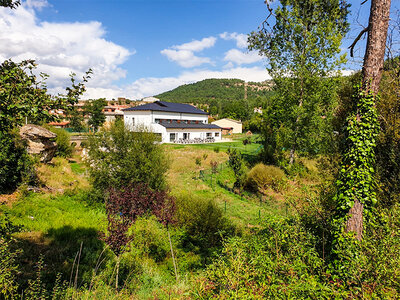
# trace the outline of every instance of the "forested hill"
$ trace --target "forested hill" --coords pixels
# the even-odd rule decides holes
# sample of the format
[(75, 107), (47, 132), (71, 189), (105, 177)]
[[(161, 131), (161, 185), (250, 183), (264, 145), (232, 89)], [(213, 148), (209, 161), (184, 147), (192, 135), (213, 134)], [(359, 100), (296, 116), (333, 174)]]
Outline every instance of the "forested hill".
[(155, 96), (163, 101), (186, 103), (192, 103), (207, 111), (212, 115), (222, 117), (230, 117), (245, 120), (250, 117), (254, 107), (260, 107), (267, 97), (271, 97), (271, 82), (268, 81), (260, 83), (256, 82), (247, 82), (237, 79), (207, 79), (194, 83), (180, 86), (172, 90)]

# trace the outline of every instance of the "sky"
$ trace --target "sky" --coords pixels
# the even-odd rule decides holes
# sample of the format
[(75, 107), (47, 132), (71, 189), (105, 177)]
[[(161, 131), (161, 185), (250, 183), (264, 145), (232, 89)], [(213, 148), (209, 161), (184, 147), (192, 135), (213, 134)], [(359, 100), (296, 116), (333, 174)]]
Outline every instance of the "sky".
[[(16, 9), (0, 8), (0, 62), (9, 59), (19, 61), (26, 59), (35, 59), (38, 64), (38, 70), (51, 76), (47, 81), (50, 93), (61, 93), (69, 83), (69, 74), (75, 73), (77, 78), (81, 78), (88, 69), (92, 68), (93, 74), (87, 85), (87, 91), (83, 97), (85, 99), (125, 97), (131, 99), (139, 99), (173, 89), (180, 85), (194, 82), (209, 78), (237, 78), (248, 81), (263, 81), (270, 78), (265, 68), (267, 61), (256, 52), (248, 52), (247, 47), (247, 34), (257, 29), (268, 14), (263, 0), (26, 0)], [(358, 33), (367, 24), (369, 12), (369, 2), (361, 6), (361, 0), (351, 0), (352, 7), (350, 16), (351, 30), (343, 42), (342, 51), (348, 52), (347, 48)], [(344, 73), (361, 68), (364, 39), (356, 47), (355, 58), (350, 60), (344, 67)], [(396, 9), (392, 3), (392, 11)]]

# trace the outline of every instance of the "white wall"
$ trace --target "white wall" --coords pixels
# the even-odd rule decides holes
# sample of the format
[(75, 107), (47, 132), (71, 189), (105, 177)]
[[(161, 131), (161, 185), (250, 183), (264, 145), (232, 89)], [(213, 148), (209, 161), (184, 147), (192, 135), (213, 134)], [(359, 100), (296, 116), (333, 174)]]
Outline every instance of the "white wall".
[[(183, 133), (190, 133), (190, 139), (198, 138), (205, 139), (207, 135), (205, 134), (208, 132), (212, 134), (210, 135), (216, 139), (214, 140), (221, 140), (221, 136), (222, 134), (220, 129), (167, 129), (163, 126), (154, 122), (157, 119), (186, 120), (198, 120), (206, 124), (208, 123), (208, 116), (201, 114), (194, 114), (176, 113), (168, 112), (146, 111), (124, 111), (124, 124), (133, 130), (134, 130), (134, 127), (143, 126), (155, 133), (160, 133), (162, 136), (162, 143), (170, 143), (170, 133), (177, 133), (176, 139), (183, 138)], [(215, 136), (215, 132), (219, 132), (219, 136)]]

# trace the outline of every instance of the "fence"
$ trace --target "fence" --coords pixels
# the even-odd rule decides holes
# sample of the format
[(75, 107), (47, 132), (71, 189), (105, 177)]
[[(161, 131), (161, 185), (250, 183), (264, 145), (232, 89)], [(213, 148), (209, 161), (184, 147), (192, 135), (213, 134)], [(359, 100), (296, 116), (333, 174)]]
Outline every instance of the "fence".
[[(223, 173), (225, 170), (230, 169), (228, 162), (225, 162), (212, 167), (212, 168), (205, 170), (199, 170), (199, 178), (213, 189), (214, 192), (216, 188), (221, 188), (241, 198), (242, 201), (247, 200), (254, 201), (255, 196), (251, 197), (249, 193), (241, 191), (242, 192), (237, 193), (233, 187), (233, 183), (229, 184), (229, 180), (225, 180), (222, 182), (224, 174)], [(261, 194), (257, 194), (259, 201), (258, 218), (261, 219), (261, 209), (263, 205), (266, 201)], [(227, 211), (227, 202), (225, 198), (224, 204), (224, 208), (225, 214)]]

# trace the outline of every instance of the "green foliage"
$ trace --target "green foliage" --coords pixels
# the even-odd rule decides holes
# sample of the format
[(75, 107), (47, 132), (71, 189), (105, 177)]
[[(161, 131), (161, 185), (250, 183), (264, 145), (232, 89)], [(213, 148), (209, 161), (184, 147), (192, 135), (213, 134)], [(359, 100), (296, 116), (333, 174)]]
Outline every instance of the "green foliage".
[(78, 106), (69, 106), (67, 110), (67, 117), (69, 121), (70, 121), (69, 126), (73, 131), (78, 132), (82, 132), (84, 129), (84, 112), (79, 111), (77, 107)]
[(353, 110), (347, 120), (346, 129), (346, 139), (347, 143), (340, 168), (339, 177), (336, 183), (338, 191), (336, 196), (337, 208), (337, 215), (334, 221), (336, 229), (340, 232), (347, 217), (348, 212), (356, 200), (360, 201), (364, 208), (363, 216), (367, 219), (371, 217), (371, 210), (377, 201), (376, 196), (374, 174), (376, 138), (378, 133), (378, 128), (377, 115), (374, 98), (371, 94), (365, 95), (361, 90), (354, 98), (355, 102)]
[(400, 201), (400, 135), (399, 131), (400, 125), (400, 79), (398, 75), (400, 70), (399, 57), (385, 61), (380, 88), (380, 97), (376, 103), (379, 118), (380, 130), (377, 140), (376, 157), (376, 171), (379, 184), (378, 195), (379, 203), (385, 206), (391, 206)]
[(206, 199), (196, 196), (188, 194), (182, 194), (176, 198), (176, 209), (177, 225), (183, 229), (183, 233), (180, 239), (181, 246), (188, 251), (194, 251), (194, 252), (202, 255), (205, 259), (209, 259), (209, 255), (217, 248), (221, 246), (223, 238), (233, 234), (234, 228), (227, 218), (224, 216), (222, 211), (212, 199)]
[(162, 190), (165, 186), (165, 173), (167, 170), (167, 161), (162, 148), (157, 142), (157, 138), (154, 134), (143, 129), (137, 128), (138, 132), (132, 132), (121, 122), (115, 122), (109, 129), (105, 129), (89, 136), (89, 141), (87, 165), (89, 169), (89, 173), (95, 190), (105, 191), (112, 187), (119, 188), (134, 183), (144, 183), (149, 185), (153, 189), (157, 189)]
[(0, 237), (0, 297), (4, 299), (13, 299), (16, 295), (18, 285), (16, 281), (18, 271), (18, 267), (15, 261), (19, 251), (12, 251), (11, 248), (12, 241), (7, 241), (2, 237)]
[(235, 237), (226, 242), (222, 254), (207, 269), (205, 279), (198, 285), (195, 296), (204, 299), (209, 299), (213, 298), (224, 299), (234, 298), (239, 299), (286, 299), (290, 298), (297, 299), (312, 299), (331, 298), (334, 294), (320, 279), (320, 273), (323, 268), (323, 261), (318, 255), (314, 248), (315, 240), (311, 235), (292, 220), (284, 220), (266, 219), (263, 224), (263, 229), (248, 236), (240, 238)]
[(260, 54), (266, 56), (270, 62), (267, 68), (274, 81), (274, 95), (271, 101), (266, 103), (266, 109), (262, 111), (266, 123), (264, 136), (269, 140), (265, 149), (267, 157), (265, 161), (269, 163), (273, 162), (274, 152), (285, 148), (291, 150), (290, 164), (294, 162), (295, 152), (315, 154), (322, 152), (321, 145), (326, 138), (332, 131), (330, 127), (336, 100), (337, 79), (332, 76), (337, 67), (345, 61), (345, 55), (339, 57), (341, 41), (347, 31), (349, 26), (347, 22), (348, 4), (342, 0), (329, 1), (321, 0), (308, 0), (304, 1), (288, 0), (282, 0), (269, 16), (275, 15), (275, 21), (273, 26), (269, 26), (268, 17), (258, 32), (253, 32), (249, 38), (249, 50), (259, 50)]
[(11, 192), (23, 182), (29, 184), (34, 183), (37, 179), (34, 169), (33, 160), (28, 155), (23, 142), (20, 138), (17, 133), (2, 133), (0, 130), (0, 193)]
[(248, 173), (246, 177), (245, 188), (258, 192), (264, 193), (268, 188), (272, 188), (274, 190), (278, 192), (282, 191), (286, 185), (286, 180), (284, 172), (280, 168), (273, 166), (269, 166), (259, 163), (252, 168)]
[[(45, 81), (48, 76), (42, 73), (40, 74), (41, 80), (38, 80), (34, 72), (37, 66), (33, 60), (27, 60), (19, 63), (15, 63), (10, 60), (6, 60), (0, 66), (0, 86), (2, 87), (0, 91), (0, 132), (8, 132), (17, 126), (25, 123), (26, 119), (31, 123), (45, 123), (57, 120), (57, 117), (49, 112), (54, 109), (66, 109), (67, 105), (72, 105), (77, 102), (79, 97), (85, 90), (84, 83), (75, 84), (74, 74), (71, 75), (72, 87), (67, 87), (67, 95), (60, 95), (54, 98), (47, 94), (47, 89)], [(82, 81), (86, 82), (91, 71), (89, 69)]]
[(21, 251), (19, 250), (13, 250), (11, 247), (15, 241), (11, 235), (13, 233), (20, 231), (20, 226), (17, 226), (12, 223), (9, 218), (8, 215), (3, 213), (4, 214), (0, 214), (0, 297), (6, 299), (13, 299), (16, 295), (18, 285), (16, 282), (17, 275), (19, 270), (16, 260)]
[(252, 82), (247, 83), (247, 99), (245, 96), (245, 82), (237, 79), (208, 79), (191, 84), (183, 85), (173, 90), (155, 96), (164, 101), (188, 103), (195, 103), (199, 109), (203, 109), (215, 116), (222, 118), (226, 117), (235, 119), (248, 120), (252, 116), (254, 107), (259, 107), (264, 100), (271, 95), (269, 83), (256, 83)]
[(220, 149), (220, 147), (219, 146), (215, 146), (213, 149), (215, 153), (219, 153)]
[(99, 98), (101, 99), (91, 100), (87, 100), (85, 103), (84, 110), (85, 114), (89, 116), (88, 125), (95, 131), (97, 131), (99, 127), (101, 127), (105, 121), (105, 116), (102, 110), (107, 104), (107, 103), (104, 98)]
[(241, 189), (243, 185), (245, 178), (246, 173), (245, 172), (245, 165), (244, 161), (240, 152), (233, 148), (229, 148), (227, 152), (228, 152), (229, 158), (228, 163), (234, 172), (236, 180), (235, 179), (234, 187)]
[(70, 137), (69, 133), (65, 130), (61, 128), (57, 128), (50, 126), (49, 125), (49, 130), (50, 130), (57, 135), (56, 139), (55, 140), (57, 147), (56, 156), (62, 157), (66, 158), (71, 156), (73, 152), (73, 147), (70, 142)]
[(0, 6), (12, 8), (11, 9), (17, 8), (21, 3), (20, 0), (15, 1), (11, 0), (0, 0)]
[(149, 217), (141, 217), (129, 228), (128, 232), (128, 236), (130, 240), (129, 247), (137, 249), (139, 255), (145, 255), (151, 258), (156, 262), (160, 262), (166, 259), (170, 252), (168, 237), (166, 228), (162, 224), (157, 221), (156, 217), (153, 216)]
[(196, 157), (195, 160), (196, 165), (201, 166), (201, 157)]

